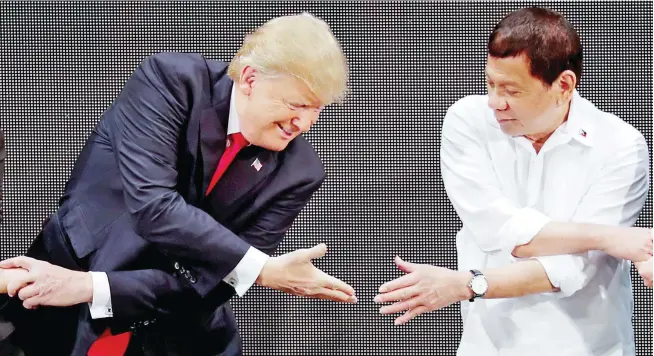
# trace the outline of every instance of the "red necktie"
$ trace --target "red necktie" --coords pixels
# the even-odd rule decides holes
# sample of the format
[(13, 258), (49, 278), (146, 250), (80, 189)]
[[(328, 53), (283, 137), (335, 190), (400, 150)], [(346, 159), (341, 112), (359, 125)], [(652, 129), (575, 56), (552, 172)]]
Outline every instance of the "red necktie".
[(227, 147), (220, 160), (217, 168), (212, 179), (206, 193), (207, 197), (215, 185), (222, 176), (237, 154), (241, 149), (249, 144), (241, 133), (236, 133), (229, 136), (227, 142)]
[[(108, 328), (91, 347), (87, 355), (90, 356), (122, 356), (127, 349), (132, 332), (127, 332), (116, 335), (112, 335)], [(208, 195), (222, 176), (237, 154), (241, 149), (249, 144), (241, 133), (236, 133), (229, 136), (227, 142), (227, 147), (220, 160), (216, 170), (206, 193)]]
[(108, 327), (103, 334), (92, 345), (87, 355), (90, 356), (122, 356), (127, 349), (131, 333), (132, 332), (127, 332), (116, 335), (112, 335)]

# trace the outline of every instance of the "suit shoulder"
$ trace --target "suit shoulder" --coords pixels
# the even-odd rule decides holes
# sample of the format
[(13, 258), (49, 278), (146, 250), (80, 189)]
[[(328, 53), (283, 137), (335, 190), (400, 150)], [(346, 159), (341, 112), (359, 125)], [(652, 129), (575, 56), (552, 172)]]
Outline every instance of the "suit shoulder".
[(315, 149), (307, 139), (303, 136), (299, 136), (293, 140), (282, 153), (283, 165), (303, 175), (312, 180), (323, 180), (325, 176), (325, 171), (324, 166), (320, 158)]
[(205, 58), (202, 54), (186, 52), (160, 52), (151, 55), (142, 60), (139, 66), (141, 69), (152, 72), (159, 77), (172, 77), (180, 79), (199, 80), (205, 79), (208, 80), (212, 72), (219, 72), (225, 70), (228, 64), (220, 61), (212, 60)]

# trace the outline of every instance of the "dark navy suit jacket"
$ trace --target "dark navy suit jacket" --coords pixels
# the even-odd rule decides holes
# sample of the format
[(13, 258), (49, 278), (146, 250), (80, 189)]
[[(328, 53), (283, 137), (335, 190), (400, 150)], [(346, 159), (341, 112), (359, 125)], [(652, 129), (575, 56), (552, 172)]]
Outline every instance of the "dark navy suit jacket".
[[(117, 332), (133, 329), (142, 335), (152, 332), (162, 345), (171, 340), (165, 347), (170, 354), (218, 354), (232, 336), (218, 337), (227, 328), (235, 327), (232, 313), (226, 313), (222, 305), (234, 295), (234, 288), (222, 281), (236, 266), (251, 245), (270, 255), (274, 252), (296, 217), (322, 183), (325, 173), (317, 154), (304, 137), (296, 137), (283, 152), (274, 152), (253, 146), (246, 147), (239, 154), (207, 198), (205, 192), (225, 147), (232, 82), (226, 74), (227, 64), (207, 59), (198, 54), (160, 53), (145, 59), (128, 80), (118, 98), (104, 114), (79, 155), (56, 212), (47, 224), (57, 224), (57, 229), (45, 228), (41, 238), (46, 246), (62, 245), (57, 240), (63, 237), (80, 270), (108, 272), (114, 318), (91, 320), (86, 305), (75, 312), (80, 322), (73, 350), (82, 355), (106, 326)], [(263, 167), (259, 171), (251, 165), (257, 157)], [(64, 253), (50, 247), (51, 254)]]

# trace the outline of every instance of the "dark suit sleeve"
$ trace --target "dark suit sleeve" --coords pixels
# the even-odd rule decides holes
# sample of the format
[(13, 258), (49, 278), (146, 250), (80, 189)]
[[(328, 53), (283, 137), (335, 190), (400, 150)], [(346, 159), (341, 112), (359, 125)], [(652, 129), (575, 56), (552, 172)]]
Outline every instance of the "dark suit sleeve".
[(201, 95), (205, 95), (208, 79), (206, 64), (202, 57), (184, 54), (162, 53), (148, 58), (137, 68), (106, 115), (110, 119), (104, 122), (114, 149), (122, 179), (125, 200), (137, 233), (157, 247), (173, 262), (184, 266), (192, 277), (192, 288), (201, 296), (205, 296), (235, 267), (251, 246), (219, 223), (206, 213), (186, 203), (176, 190), (178, 173), (176, 169), (178, 143), (194, 100)]
[[(114, 318), (131, 320), (136, 319), (148, 319), (172, 314), (176, 312), (188, 312), (199, 304), (211, 310), (224, 302), (234, 294), (234, 288), (224, 283), (213, 293), (203, 300), (199, 300), (186, 283), (163, 271), (150, 269), (144, 270), (107, 272), (110, 286)], [(300, 186), (286, 194), (280, 196), (262, 212), (253, 224), (239, 235), (258, 249), (270, 255), (274, 253), (288, 230), (298, 215), (308, 202), (313, 194), (321, 185), (324, 177)]]

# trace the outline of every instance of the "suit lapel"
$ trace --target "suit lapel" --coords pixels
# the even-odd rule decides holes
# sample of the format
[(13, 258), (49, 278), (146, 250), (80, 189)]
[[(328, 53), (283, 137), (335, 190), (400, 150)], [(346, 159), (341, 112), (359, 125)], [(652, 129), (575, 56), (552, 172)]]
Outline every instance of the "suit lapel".
[(200, 146), (202, 154), (202, 194), (203, 196), (206, 192), (213, 175), (217, 168), (220, 158), (225, 151), (226, 137), (225, 129), (221, 125), (220, 116), (213, 108), (206, 111), (203, 115), (200, 130)]
[(214, 106), (204, 111), (200, 121), (200, 148), (202, 155), (202, 187), (201, 194), (204, 196), (221, 157), (225, 150), (227, 125), (229, 117), (229, 106), (231, 95), (232, 80), (225, 76), (217, 82), (214, 88)]
[(253, 189), (261, 184), (270, 174), (274, 172), (277, 166), (277, 153), (273, 152), (254, 146), (250, 146), (243, 149), (235, 158), (214, 188), (211, 195), (212, 205), (219, 211), (237, 202), (238, 199), (246, 195)]

